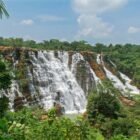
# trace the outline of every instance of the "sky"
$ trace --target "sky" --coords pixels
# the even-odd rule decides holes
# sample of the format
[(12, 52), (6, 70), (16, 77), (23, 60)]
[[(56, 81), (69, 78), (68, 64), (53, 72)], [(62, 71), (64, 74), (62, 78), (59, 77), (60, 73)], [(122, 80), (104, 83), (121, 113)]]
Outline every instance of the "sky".
[(30, 39), (38, 41), (53, 39), (58, 39), (64, 41), (84, 40), (89, 42), (93, 44), (98, 43), (110, 44), (111, 43), (115, 44), (119, 43), (123, 44), (128, 43), (140, 44), (140, 0), (2, 0), (4, 1), (10, 16), (8, 19), (4, 18), (0, 21), (0, 36), (5, 38), (14, 37), (21, 37), (25, 39)]

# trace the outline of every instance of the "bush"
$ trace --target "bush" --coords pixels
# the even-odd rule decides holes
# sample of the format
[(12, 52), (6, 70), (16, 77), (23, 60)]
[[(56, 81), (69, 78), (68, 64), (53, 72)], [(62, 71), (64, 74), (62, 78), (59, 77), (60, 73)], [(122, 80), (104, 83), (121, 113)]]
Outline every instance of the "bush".
[(101, 118), (109, 118), (114, 119), (112, 118), (117, 119), (119, 116), (121, 107), (120, 106), (119, 102), (116, 97), (116, 96), (112, 94), (108, 91), (101, 91), (97, 92), (93, 92), (90, 96), (88, 102), (87, 109), (88, 117), (90, 122), (94, 122), (95, 120), (101, 116), (103, 117)]
[[(11, 113), (8, 113), (3, 120), (0, 120), (0, 139), (5, 140), (34, 140), (32, 139), (39, 140), (88, 140), (104, 140), (104, 138), (99, 131), (89, 125), (88, 121), (87, 121), (81, 117), (78, 118), (74, 120), (64, 117), (58, 117), (56, 114), (55, 109), (52, 109), (47, 112), (44, 111), (40, 109), (29, 109), (25, 108), (20, 111)], [(42, 115), (47, 115), (46, 119), (41, 120)]]

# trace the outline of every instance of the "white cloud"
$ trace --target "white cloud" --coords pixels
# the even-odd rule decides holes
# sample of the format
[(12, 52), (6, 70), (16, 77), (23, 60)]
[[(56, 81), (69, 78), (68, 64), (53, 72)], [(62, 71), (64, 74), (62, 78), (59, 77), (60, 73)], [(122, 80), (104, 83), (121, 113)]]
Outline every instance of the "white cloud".
[(119, 8), (123, 6), (129, 0), (73, 0), (73, 5), (74, 9), (79, 15), (78, 20), (77, 20), (80, 27), (78, 34), (78, 36), (82, 36), (86, 37), (87, 36), (96, 38), (100, 38), (109, 36), (112, 33), (113, 29), (113, 25), (110, 25), (112, 24), (106, 22), (103, 20), (101, 15), (108, 11), (114, 10)]
[(131, 34), (139, 33), (140, 32), (140, 28), (132, 26), (131, 25), (128, 29), (128, 33)]
[(49, 15), (40, 15), (42, 16), (38, 16), (37, 18), (44, 22), (53, 21), (53, 22), (57, 21), (61, 21), (65, 20), (65, 18), (57, 16)]
[(113, 26), (108, 23), (105, 22), (100, 18), (95, 15), (81, 15), (81, 17), (80, 15), (78, 19), (78, 23), (80, 27), (80, 29), (78, 35), (81, 36), (92, 36), (96, 38), (105, 37), (109, 35), (112, 31), (113, 30)]
[(24, 25), (33, 25), (34, 23), (35, 22), (31, 19), (25, 19), (21, 21), (21, 24)]
[(92, 14), (90, 13), (95, 14), (102, 13), (106, 11), (113, 10), (114, 10), (121, 7), (122, 6), (128, 1), (126, 0), (73, 0), (74, 8), (76, 11), (77, 12), (81, 14)]

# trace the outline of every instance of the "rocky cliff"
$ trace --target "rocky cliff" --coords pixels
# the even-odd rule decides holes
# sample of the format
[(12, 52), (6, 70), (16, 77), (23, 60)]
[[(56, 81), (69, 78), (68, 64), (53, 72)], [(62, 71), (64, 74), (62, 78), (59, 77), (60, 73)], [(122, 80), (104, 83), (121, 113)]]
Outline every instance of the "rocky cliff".
[(102, 80), (107, 79), (111, 80), (115, 88), (119, 89), (123, 94), (128, 92), (132, 94), (139, 94), (139, 89), (129, 83), (132, 81), (127, 76), (120, 72), (119, 73), (113, 62), (105, 62), (103, 59), (103, 55), (90, 52), (77, 52), (55, 51), (50, 51), (31, 49), (18, 48), (6, 47), (0, 47), (0, 53), (4, 59), (11, 63), (12, 72), (15, 77), (12, 83), (11, 88), (3, 93), (9, 98), (10, 102), (9, 106), (11, 110), (15, 110), (19, 109), (24, 106), (33, 106), (38, 105), (46, 109), (46, 110), (54, 106), (61, 106), (64, 113), (73, 113), (84, 112), (86, 108), (87, 100), (88, 93), (97, 87), (98, 84), (102, 84)]

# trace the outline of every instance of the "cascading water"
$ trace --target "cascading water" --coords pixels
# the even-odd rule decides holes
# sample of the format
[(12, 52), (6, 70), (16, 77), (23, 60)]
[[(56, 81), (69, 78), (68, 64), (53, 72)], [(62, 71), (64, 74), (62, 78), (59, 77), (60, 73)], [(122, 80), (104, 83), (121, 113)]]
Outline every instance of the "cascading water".
[(113, 66), (116, 68), (117, 68), (116, 64), (110, 60), (109, 61), (112, 65)]
[[(105, 67), (104, 62), (102, 58), (102, 55), (98, 54), (97, 57), (97, 62), (98, 64), (102, 64), (106, 74), (107, 78), (111, 80), (115, 88), (119, 89), (122, 93), (138, 94), (140, 93), (139, 89), (136, 87), (131, 85), (130, 83), (132, 80), (127, 77), (127, 76), (120, 72), (120, 76), (123, 77), (121, 78), (125, 80), (125, 84), (115, 75)], [(111, 61), (115, 68), (117, 66)], [(100, 61), (99, 59), (100, 57)]]
[(97, 54), (96, 58), (96, 62), (99, 64), (101, 64), (101, 55), (99, 54)]
[[(86, 107), (86, 98), (84, 93), (80, 86), (78, 84), (74, 76), (70, 70), (68, 66), (68, 60), (69, 56), (67, 52), (58, 52), (58, 54), (57, 59), (54, 55), (53, 51), (48, 52), (44, 51), (43, 52), (39, 51), (37, 58), (34, 52), (30, 53), (30, 58), (32, 61), (33, 69), (32, 76), (30, 72), (30, 76), (33, 77), (29, 79), (35, 79), (37, 84), (35, 85), (31, 85), (33, 91), (34, 88), (34, 91), (38, 92), (41, 97), (40, 101), (42, 105), (46, 110), (54, 106), (54, 104), (55, 104), (59, 103), (66, 113), (73, 113), (84, 112)], [(34, 82), (32, 81), (31, 83), (35, 83), (35, 80)], [(74, 70), (74, 65), (73, 68)]]
[(75, 53), (74, 55), (73, 53), (72, 60), (72, 64), (71, 69), (72, 73), (76, 76), (77, 68), (79, 64), (79, 62), (82, 62), (80, 61), (84, 62), (84, 64), (85, 68), (84, 68), (86, 71), (87, 75), (86, 80), (84, 84), (86, 84), (86, 92), (85, 90), (86, 94), (87, 95), (88, 95), (90, 83), (92, 83), (94, 81), (95, 82), (94, 87), (97, 87), (98, 84), (101, 84), (101, 80), (97, 77), (95, 73), (88, 62), (86, 61), (85, 60), (83, 56), (79, 53)]
[(120, 90), (121, 91), (125, 91), (125, 87), (126, 88), (124, 84), (120, 81), (120, 79), (111, 72), (105, 67), (104, 68), (104, 69), (106, 73), (106, 76), (109, 77), (107, 78), (111, 80), (115, 87), (116, 88)]
[(84, 60), (83, 56), (79, 53), (75, 53), (74, 55), (73, 53), (72, 60), (71, 70), (74, 75), (76, 75), (76, 69), (77, 65), (80, 61), (84, 61)]
[(121, 78), (125, 81), (125, 85), (128, 90), (128, 92), (132, 93), (133, 94), (140, 94), (140, 90), (136, 87), (130, 84), (132, 80), (127, 76), (124, 74), (120, 72), (120, 74)]
[[(7, 91), (3, 91), (3, 95), (5, 95), (9, 100), (9, 109), (12, 111), (14, 111), (14, 102), (16, 97), (23, 97), (22, 93), (20, 92), (18, 83), (17, 82), (13, 80), (11, 85), (10, 89), (6, 90)], [(26, 99), (24, 99), (24, 103), (26, 104)]]
[[(95, 72), (91, 67), (91, 63), (88, 62), (88, 57), (79, 53), (75, 53), (69, 54), (69, 52), (59, 51), (28, 51), (28, 62), (26, 62), (26, 77), (27, 85), (28, 89), (24, 89), (19, 86), (21, 86), (20, 79), (17, 79), (20, 81), (13, 81), (10, 89), (2, 93), (9, 98), (10, 102), (9, 104), (11, 111), (17, 110), (16, 106), (27, 106), (38, 105), (47, 110), (55, 106), (59, 105), (65, 114), (69, 114), (85, 112), (87, 103), (87, 98), (88, 94), (91, 90), (96, 88), (98, 84), (102, 84), (101, 79), (95, 75), (99, 72), (103, 68), (106, 74), (106, 77), (112, 81), (115, 87), (125, 94), (125, 93), (136, 94), (140, 93), (138, 89), (130, 84), (131, 80), (124, 74), (120, 73), (121, 78), (125, 80), (125, 84), (115, 75), (105, 67), (104, 62), (102, 58), (102, 55), (98, 54), (96, 59), (99, 69)], [(18, 60), (14, 60), (13, 66), (16, 70), (18, 64), (20, 64), (20, 60), (16, 59)], [(115, 65), (114, 63), (111, 65)], [(92, 62), (95, 63), (95, 61)]]
[[(86, 109), (87, 100), (88, 92), (96, 85), (100, 82), (100, 80), (90, 66), (90, 65), (84, 58), (80, 53), (73, 53), (71, 60), (71, 64), (69, 64), (70, 57), (68, 52), (60, 51), (34, 51), (36, 52), (29, 51), (28, 54), (28, 64), (26, 64), (26, 81), (27, 81), (26, 85), (28, 86), (28, 90), (24, 89), (24, 92), (19, 90), (23, 89), (19, 86), (21, 86), (20, 81), (13, 81), (10, 89), (3, 93), (9, 98), (10, 103), (9, 104), (11, 111), (15, 110), (17, 106), (23, 106), (38, 105), (42, 107), (47, 110), (51, 108), (56, 105), (60, 105), (64, 113), (68, 114), (75, 113), (80, 113), (85, 111)], [(81, 84), (77, 81), (78, 79), (76, 78), (78, 70), (79, 69), (77, 69), (81, 62), (85, 62), (83, 63), (86, 73), (85, 77), (86, 77), (85, 81)], [(13, 62), (13, 68), (16, 69), (19, 64), (19, 60), (14, 58), (12, 58)], [(82, 79), (82, 74), (81, 76), (81, 80), (84, 80)]]

